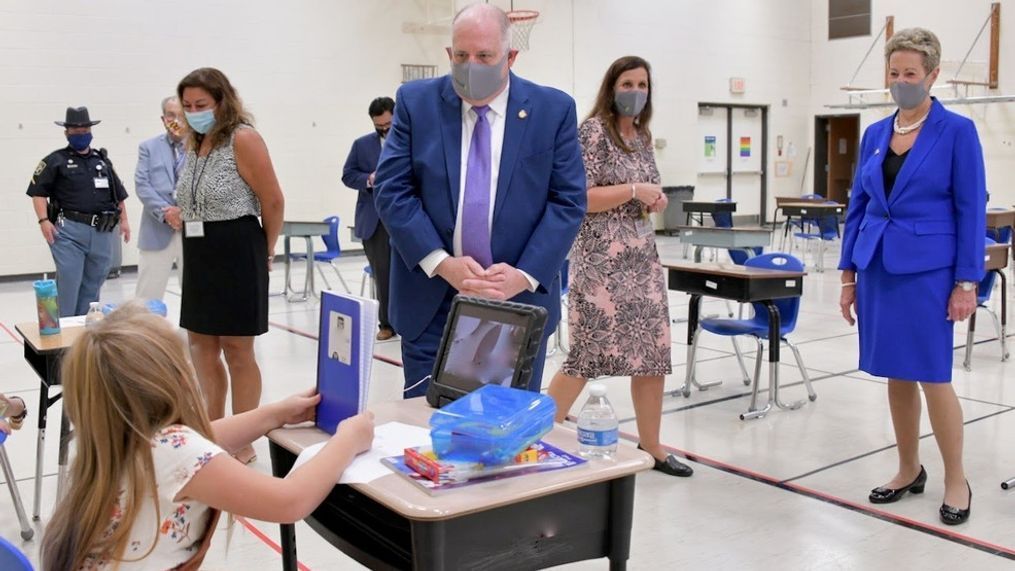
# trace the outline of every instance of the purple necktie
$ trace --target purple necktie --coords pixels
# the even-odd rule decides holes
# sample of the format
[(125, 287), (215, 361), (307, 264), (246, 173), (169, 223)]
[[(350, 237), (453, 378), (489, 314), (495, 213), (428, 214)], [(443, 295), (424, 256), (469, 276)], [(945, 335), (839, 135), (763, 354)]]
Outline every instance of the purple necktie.
[(461, 237), (463, 255), (473, 257), (484, 269), (492, 266), (492, 258), (489, 223), (491, 186), (491, 135), (490, 126), (485, 114), (489, 111), (489, 106), (476, 106), (471, 109), (476, 112), (477, 120), (469, 147), (463, 203)]

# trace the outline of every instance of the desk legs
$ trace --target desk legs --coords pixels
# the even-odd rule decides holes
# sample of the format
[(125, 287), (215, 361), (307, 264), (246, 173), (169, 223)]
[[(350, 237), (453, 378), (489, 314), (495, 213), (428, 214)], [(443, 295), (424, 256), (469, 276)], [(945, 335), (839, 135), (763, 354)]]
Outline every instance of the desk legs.
[(61, 499), (64, 491), (67, 474), (68, 454), (69, 442), (72, 436), (69, 426), (69, 422), (66, 414), (61, 414), (60, 429), (60, 436), (58, 456), (57, 502)]
[(1002, 482), (1001, 487), (1003, 490), (1007, 490), (1013, 488), (1015, 488), (1015, 477), (1014, 477)]
[(635, 477), (632, 475), (612, 481), (610, 487), (610, 508), (612, 523), (610, 527), (610, 547), (609, 558), (611, 571), (624, 571), (630, 554), (630, 532), (633, 521)]
[(698, 382), (695, 377), (695, 356), (700, 332), (698, 325), (699, 320), (701, 295), (692, 295), (690, 300), (687, 326), (688, 344), (686, 370), (685, 383), (679, 388), (669, 393), (672, 397), (679, 393), (686, 397), (690, 396), (692, 384), (700, 390), (707, 390), (708, 388), (720, 385), (722, 381), (715, 381), (703, 384)]
[(298, 567), (298, 562), (296, 548), (295, 524), (280, 524), (280, 538), (282, 562), (282, 567), (283, 571), (297, 571)]
[(316, 295), (314, 280), (314, 255), (312, 237), (308, 236), (304, 236), (306, 243), (306, 274), (302, 293), (297, 292), (291, 288), (291, 236), (285, 235), (283, 241), (284, 247), (285, 267), (284, 288), (283, 293), (287, 301), (307, 301), (312, 295)]
[(1003, 270), (995, 270), (1001, 281), (1001, 314), (1000, 318), (1001, 324), (1000, 329), (1000, 333), (1002, 356), (1002, 361), (1007, 361), (1010, 355), (1007, 344), (1007, 317), (1008, 313), (1007, 308), (1007, 279)]
[(33, 508), (33, 520), (39, 521), (40, 517), (41, 491), (44, 462), (45, 438), (47, 423), (47, 413), (50, 403), (48, 391), (49, 391), (49, 386), (45, 381), (40, 384), (40, 401), (38, 409), (38, 421), (36, 466), (34, 487)]

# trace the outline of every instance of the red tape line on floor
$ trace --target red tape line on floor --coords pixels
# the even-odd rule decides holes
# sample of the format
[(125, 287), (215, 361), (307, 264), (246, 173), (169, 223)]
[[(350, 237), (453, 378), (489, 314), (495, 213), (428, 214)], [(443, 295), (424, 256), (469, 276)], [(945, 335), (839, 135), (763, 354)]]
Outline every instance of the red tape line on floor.
[[(242, 524), (247, 530), (264, 543), (270, 547), (280, 555), (282, 554), (281, 546), (262, 532), (245, 518), (238, 516), (234, 516), (236, 520)], [(297, 566), (300, 571), (310, 571), (309, 567), (297, 560)]]
[(15, 341), (23, 345), (22, 339), (13, 332), (4, 324), (0, 322), (0, 327)]

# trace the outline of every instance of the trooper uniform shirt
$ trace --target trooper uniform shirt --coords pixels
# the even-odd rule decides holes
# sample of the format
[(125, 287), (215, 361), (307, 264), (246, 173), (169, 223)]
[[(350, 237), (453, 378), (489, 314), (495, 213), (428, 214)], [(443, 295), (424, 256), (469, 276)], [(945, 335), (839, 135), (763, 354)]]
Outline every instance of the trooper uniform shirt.
[(111, 161), (102, 157), (97, 150), (91, 149), (88, 154), (79, 154), (68, 146), (50, 154), (39, 163), (33, 175), (27, 191), (28, 196), (55, 199), (61, 210), (68, 210), (86, 214), (95, 214), (117, 210), (119, 202), (126, 199), (128, 195), (122, 183), (111, 167)]

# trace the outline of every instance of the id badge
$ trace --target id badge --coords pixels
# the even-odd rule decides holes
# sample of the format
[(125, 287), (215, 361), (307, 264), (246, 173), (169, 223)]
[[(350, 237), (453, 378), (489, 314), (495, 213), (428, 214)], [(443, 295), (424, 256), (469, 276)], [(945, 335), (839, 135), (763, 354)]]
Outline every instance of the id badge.
[(100, 189), (106, 189), (110, 188), (109, 179), (104, 177), (95, 177), (94, 180), (95, 188)]
[(635, 224), (638, 238), (646, 238), (654, 234), (654, 227), (651, 219), (646, 212), (640, 217), (637, 220)]
[(199, 238), (204, 237), (204, 230), (203, 221), (187, 221), (185, 224), (185, 236), (188, 238)]

